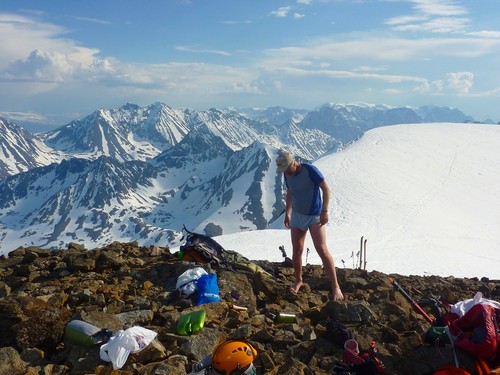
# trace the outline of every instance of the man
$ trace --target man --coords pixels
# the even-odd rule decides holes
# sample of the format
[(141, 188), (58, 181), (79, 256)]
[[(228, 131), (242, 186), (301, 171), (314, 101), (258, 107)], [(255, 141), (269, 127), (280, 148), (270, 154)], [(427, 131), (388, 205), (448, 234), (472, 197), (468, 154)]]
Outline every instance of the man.
[(302, 273), (302, 258), (307, 230), (310, 234), (315, 248), (322, 261), (325, 270), (331, 281), (334, 300), (342, 300), (344, 297), (338, 282), (334, 262), (326, 243), (326, 237), (325, 226), (328, 222), (328, 208), (330, 197), (330, 190), (322, 174), (315, 166), (304, 163), (299, 163), (289, 152), (283, 152), (276, 158), (277, 173), (284, 173), (286, 188), (287, 186), (285, 217), (284, 223), (286, 227), (291, 229), (291, 238), (293, 250), (292, 257), (296, 280), (290, 289), (293, 293), (297, 293), (303, 284)]

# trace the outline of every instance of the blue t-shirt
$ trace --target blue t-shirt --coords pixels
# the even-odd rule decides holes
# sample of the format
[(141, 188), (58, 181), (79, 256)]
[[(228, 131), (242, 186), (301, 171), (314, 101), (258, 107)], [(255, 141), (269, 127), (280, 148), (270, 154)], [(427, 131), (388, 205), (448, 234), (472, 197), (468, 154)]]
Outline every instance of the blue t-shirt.
[(324, 177), (317, 167), (312, 165), (303, 163), (301, 169), (298, 174), (291, 176), (285, 175), (285, 181), (287, 188), (291, 189), (292, 199), (292, 209), (300, 214), (309, 215), (320, 215), (322, 207), (322, 203), (319, 185), (324, 181)]

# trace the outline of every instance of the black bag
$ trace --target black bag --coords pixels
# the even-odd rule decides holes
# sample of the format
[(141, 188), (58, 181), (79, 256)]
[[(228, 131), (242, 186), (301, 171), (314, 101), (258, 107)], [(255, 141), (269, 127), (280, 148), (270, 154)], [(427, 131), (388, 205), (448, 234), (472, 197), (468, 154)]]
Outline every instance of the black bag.
[(367, 359), (364, 363), (360, 364), (352, 364), (336, 363), (333, 369), (333, 374), (336, 375), (377, 375), (378, 373), (377, 364), (373, 360)]
[(191, 232), (184, 225), (183, 230), (188, 234), (184, 245), (180, 246), (180, 250), (178, 255), (181, 260), (197, 262), (203, 264), (210, 264), (214, 266), (218, 266), (226, 262), (221, 258), (224, 251), (222, 246), (210, 237), (202, 234)]
[(354, 338), (354, 334), (346, 328), (345, 325), (340, 322), (336, 321), (329, 321), (326, 326), (326, 336), (325, 338), (337, 344), (343, 348), (346, 341)]

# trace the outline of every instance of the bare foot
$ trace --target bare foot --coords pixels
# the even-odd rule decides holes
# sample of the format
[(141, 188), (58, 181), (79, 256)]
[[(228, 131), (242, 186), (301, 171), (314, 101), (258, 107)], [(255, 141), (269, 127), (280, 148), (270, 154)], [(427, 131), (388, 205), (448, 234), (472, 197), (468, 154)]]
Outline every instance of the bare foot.
[(333, 297), (334, 301), (337, 301), (344, 300), (344, 296), (339, 286), (333, 288)]
[(297, 281), (290, 287), (290, 291), (295, 294), (297, 294), (299, 290), (303, 284), (303, 282), (301, 281)]

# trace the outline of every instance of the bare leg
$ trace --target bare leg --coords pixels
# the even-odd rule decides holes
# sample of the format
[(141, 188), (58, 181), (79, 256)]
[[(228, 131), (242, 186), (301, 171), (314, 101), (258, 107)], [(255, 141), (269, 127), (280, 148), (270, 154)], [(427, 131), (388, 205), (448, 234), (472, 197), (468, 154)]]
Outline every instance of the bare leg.
[(316, 250), (321, 259), (326, 273), (329, 277), (331, 281), (333, 296), (334, 300), (343, 300), (344, 298), (343, 294), (341, 290), (338, 282), (333, 258), (327, 246), (326, 241), (326, 234), (324, 225), (315, 224), (310, 226), (309, 230)]
[(305, 240), (307, 232), (301, 230), (297, 228), (291, 228), (291, 236), (293, 252), (292, 259), (294, 268), (295, 276), (295, 283), (289, 288), (293, 293), (297, 293), (301, 287), (303, 283), (302, 274), (302, 258), (304, 247)]

